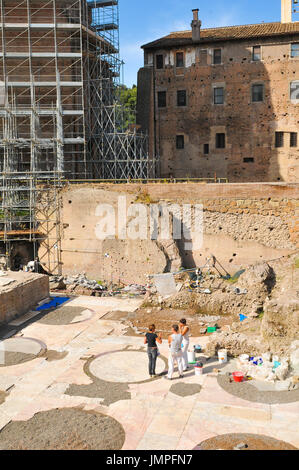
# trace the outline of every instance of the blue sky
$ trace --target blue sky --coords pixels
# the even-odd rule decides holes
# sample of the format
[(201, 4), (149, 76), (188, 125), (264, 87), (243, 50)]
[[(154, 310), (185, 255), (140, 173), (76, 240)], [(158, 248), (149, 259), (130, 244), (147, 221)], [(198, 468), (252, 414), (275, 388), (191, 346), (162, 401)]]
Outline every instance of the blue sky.
[(168, 34), (173, 31), (190, 29), (190, 25), (192, 17), (192, 9), (200, 8), (200, 18), (203, 24), (203, 28), (265, 22), (280, 21), (280, 0), (215, 0), (211, 1), (195, 0), (119, 0), (120, 10), (120, 46), (121, 58), (125, 61), (124, 76), (124, 83), (131, 87), (137, 80), (137, 71), (143, 64), (143, 55), (140, 46)]

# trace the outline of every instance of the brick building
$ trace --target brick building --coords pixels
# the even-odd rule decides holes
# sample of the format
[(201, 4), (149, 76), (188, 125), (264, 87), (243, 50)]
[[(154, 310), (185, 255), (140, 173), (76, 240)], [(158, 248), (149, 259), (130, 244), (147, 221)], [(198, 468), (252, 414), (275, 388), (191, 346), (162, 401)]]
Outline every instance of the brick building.
[(137, 119), (142, 129), (150, 134), (150, 153), (160, 155), (160, 177), (203, 178), (224, 177), (232, 181), (280, 181), (299, 182), (299, 22), (292, 21), (292, 0), (282, 0), (282, 22), (204, 29), (202, 29), (197, 10), (193, 10), (192, 30), (176, 32), (143, 46), (144, 52), (144, 67), (138, 72), (138, 94)]

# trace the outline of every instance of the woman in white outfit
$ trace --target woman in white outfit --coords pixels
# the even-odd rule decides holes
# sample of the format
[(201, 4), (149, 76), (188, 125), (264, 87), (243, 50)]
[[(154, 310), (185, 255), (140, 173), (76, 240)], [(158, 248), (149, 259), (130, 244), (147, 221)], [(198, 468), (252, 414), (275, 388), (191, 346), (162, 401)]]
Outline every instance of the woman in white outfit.
[(172, 325), (172, 335), (168, 337), (169, 348), (170, 348), (168, 364), (168, 375), (164, 378), (172, 381), (172, 377), (174, 370), (175, 362), (178, 366), (179, 376), (181, 379), (183, 376), (183, 357), (181, 345), (182, 343), (182, 336), (179, 332), (179, 328), (178, 325)]
[(180, 328), (180, 332), (183, 338), (182, 342), (183, 348), (182, 346), (183, 360), (183, 366), (185, 372), (189, 367), (188, 359), (189, 339), (190, 330), (188, 326), (187, 325), (186, 319), (181, 319), (180, 322), (179, 326)]

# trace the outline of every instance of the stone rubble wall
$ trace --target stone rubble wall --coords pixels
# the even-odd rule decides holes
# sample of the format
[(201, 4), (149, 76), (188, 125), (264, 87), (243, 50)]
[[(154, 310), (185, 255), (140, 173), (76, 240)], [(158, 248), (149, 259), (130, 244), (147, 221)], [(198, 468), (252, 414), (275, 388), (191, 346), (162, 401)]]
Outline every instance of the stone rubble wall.
[[(181, 263), (185, 267), (202, 266), (209, 255), (214, 254), (223, 265), (232, 274), (242, 267), (259, 262), (269, 261), (290, 254), (299, 248), (299, 185), (278, 183), (216, 184), (181, 183), (175, 184), (158, 183), (154, 184), (82, 184), (66, 186), (62, 191), (62, 274), (69, 275), (85, 273), (88, 278), (97, 280), (129, 283), (146, 283), (148, 274), (161, 273), (177, 269)], [(148, 208), (152, 204), (202, 204), (204, 211), (204, 236), (203, 245), (199, 250), (186, 251), (183, 246), (175, 246), (173, 240), (158, 242), (151, 240), (121, 240), (116, 235), (115, 239), (98, 240), (95, 231), (99, 219), (96, 215), (96, 209), (99, 204), (108, 203), (112, 205), (117, 213), (118, 196), (125, 196), (128, 208), (131, 203), (144, 203)], [(42, 260), (42, 248), (39, 256)]]

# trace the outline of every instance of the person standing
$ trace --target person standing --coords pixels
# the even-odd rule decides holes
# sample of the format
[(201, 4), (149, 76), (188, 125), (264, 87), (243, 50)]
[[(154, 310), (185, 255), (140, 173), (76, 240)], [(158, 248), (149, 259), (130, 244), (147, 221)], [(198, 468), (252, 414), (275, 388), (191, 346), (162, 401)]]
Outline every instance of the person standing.
[(186, 319), (181, 319), (180, 322), (179, 326), (180, 328), (180, 332), (183, 338), (182, 343), (183, 364), (183, 366), (185, 371), (189, 369), (188, 355), (189, 344), (189, 340), (190, 330), (188, 326), (187, 325)]
[(158, 336), (155, 332), (155, 325), (150, 325), (149, 327), (149, 331), (145, 336), (144, 340), (144, 344), (147, 344), (148, 348), (147, 350), (148, 354), (149, 362), (149, 374), (151, 378), (156, 375), (156, 363), (158, 355), (158, 348), (156, 342), (157, 342), (162, 345), (162, 333), (158, 333), (160, 334)]
[(169, 336), (168, 341), (170, 350), (169, 354), (168, 367), (168, 375), (164, 379), (172, 380), (174, 370), (174, 366), (176, 362), (178, 366), (179, 376), (181, 379), (183, 376), (183, 357), (181, 345), (182, 343), (182, 336), (179, 331), (179, 325), (172, 325), (172, 334)]

